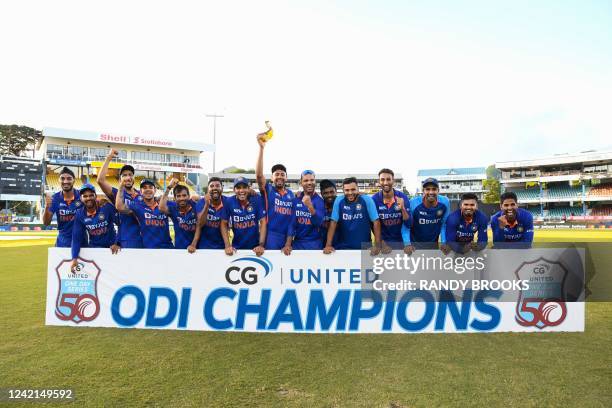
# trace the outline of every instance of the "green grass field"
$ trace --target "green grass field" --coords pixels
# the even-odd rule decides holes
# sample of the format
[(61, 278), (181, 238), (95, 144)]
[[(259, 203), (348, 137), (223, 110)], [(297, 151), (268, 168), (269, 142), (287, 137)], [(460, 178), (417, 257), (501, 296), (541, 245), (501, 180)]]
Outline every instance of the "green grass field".
[[(587, 303), (587, 330), (583, 333), (544, 333), (367, 335), (270, 334), (164, 331), (124, 329), (51, 327), (44, 326), (47, 245), (15, 246), (0, 240), (0, 387), (74, 387), (79, 406), (351, 406), (384, 407), (443, 406), (612, 406), (612, 303)], [(611, 241), (609, 231), (581, 231), (568, 235), (568, 231), (537, 231), (537, 239), (551, 241)]]

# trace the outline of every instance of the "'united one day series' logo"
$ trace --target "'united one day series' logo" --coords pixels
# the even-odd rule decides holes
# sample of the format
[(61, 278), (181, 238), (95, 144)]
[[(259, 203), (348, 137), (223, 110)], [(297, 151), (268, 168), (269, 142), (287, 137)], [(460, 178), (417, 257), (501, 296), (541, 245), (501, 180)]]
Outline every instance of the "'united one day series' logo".
[(97, 290), (97, 283), (101, 270), (93, 261), (85, 260), (79, 258), (78, 266), (71, 271), (71, 260), (64, 260), (56, 267), (56, 271), (58, 279), (58, 295), (57, 293), (55, 316), (61, 320), (78, 323), (92, 321), (99, 315), (100, 307)]

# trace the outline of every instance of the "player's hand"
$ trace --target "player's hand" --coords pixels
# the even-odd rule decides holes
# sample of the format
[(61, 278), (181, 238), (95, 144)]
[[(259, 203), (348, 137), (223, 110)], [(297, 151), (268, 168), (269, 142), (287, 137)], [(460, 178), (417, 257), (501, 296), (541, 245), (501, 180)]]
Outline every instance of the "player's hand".
[(408, 245), (406, 245), (403, 250), (405, 254), (410, 256), (415, 250), (414, 246), (410, 244)]
[(254, 248), (253, 247), (253, 252), (258, 256), (260, 256), (264, 254), (265, 248), (263, 246), (259, 245)]
[(121, 246), (117, 245), (118, 244), (114, 244), (110, 246), (110, 249), (112, 254), (116, 254), (120, 252), (121, 250)]
[(119, 156), (119, 151), (117, 149), (113, 148), (111, 148), (107, 156), (107, 157), (111, 159)]
[(449, 245), (445, 244), (440, 244), (439, 248), (443, 253), (444, 255), (448, 255), (451, 251), (451, 247)]
[(383, 241), (381, 251), (384, 254), (388, 254), (392, 252), (392, 247), (387, 244), (387, 243)]
[(380, 254), (381, 250), (380, 246), (379, 245), (375, 245), (370, 248), (370, 255), (372, 256), (376, 256)]
[(234, 247), (230, 246), (228, 248), (227, 246), (224, 250), (226, 254), (226, 255), (230, 256), (235, 254), (236, 253), (236, 249)]
[(403, 198), (398, 196), (397, 198), (396, 196), (396, 201), (397, 205), (401, 208), (404, 207), (404, 200)]
[(175, 178), (172, 178), (170, 182), (167, 187), (167, 189), (171, 189), (175, 187), (178, 184), (179, 180)]
[(205, 202), (206, 205), (206, 203), (210, 204), (211, 202), (211, 196), (209, 191), (205, 194), (204, 198)]
[(46, 193), (45, 196), (45, 208), (49, 209), (51, 207), (52, 203), (52, 197), (50, 193)]
[(77, 268), (78, 268), (78, 258), (77, 260), (76, 258), (72, 260), (70, 268), (72, 273), (75, 273)]
[(309, 208), (312, 206), (312, 202), (311, 197), (307, 194), (303, 194), (302, 201), (302, 202), (305, 206)]
[(323, 248), (323, 253), (326, 254), (330, 254), (334, 252), (335, 252), (335, 248), (333, 246), (329, 245), (330, 246), (325, 246), (324, 250)]
[(498, 222), (499, 228), (503, 229), (504, 228), (509, 224), (507, 220), (506, 215), (503, 215), (498, 218)]
[(265, 135), (265, 133), (259, 133), (257, 136), (257, 141), (260, 147), (263, 148), (265, 147), (265, 143), (266, 143), (263, 139), (263, 138)]
[(282, 251), (285, 255), (289, 256), (291, 254), (292, 250), (292, 246), (285, 245), (282, 249)]
[(195, 246), (192, 244), (190, 244), (187, 248), (188, 253), (190, 253), (191, 254), (196, 252), (196, 246)]

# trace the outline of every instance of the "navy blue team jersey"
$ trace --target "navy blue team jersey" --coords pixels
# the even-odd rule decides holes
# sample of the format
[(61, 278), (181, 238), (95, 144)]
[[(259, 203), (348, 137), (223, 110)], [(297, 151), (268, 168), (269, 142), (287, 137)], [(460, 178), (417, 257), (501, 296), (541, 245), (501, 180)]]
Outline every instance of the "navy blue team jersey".
[(259, 221), (267, 215), (260, 196), (255, 196), (249, 197), (244, 207), (234, 195), (227, 199), (224, 205), (225, 211), (223, 216), (232, 230), (233, 234), (232, 246), (237, 249), (253, 249), (259, 245)]
[(167, 202), (169, 216), (172, 220), (175, 234), (175, 249), (186, 249), (192, 243), (197, 225), (197, 215), (195, 202), (189, 200), (184, 212), (181, 211), (177, 203), (173, 201)]
[(167, 215), (161, 212), (157, 203), (150, 207), (144, 203), (142, 196), (140, 196), (129, 204), (129, 208), (133, 213), (138, 221), (142, 238), (143, 247), (150, 249), (172, 249), (173, 245), (170, 236), (168, 219)]
[(362, 249), (362, 244), (367, 243), (371, 244), (371, 234), (372, 222), (379, 219), (375, 204), (371, 197), (367, 195), (359, 195), (355, 201), (349, 202), (342, 194), (336, 198), (332, 212), (331, 219), (337, 222), (337, 230), (338, 240), (336, 249)]
[(439, 238), (441, 243), (446, 243), (445, 224), (450, 212), (450, 203), (447, 197), (439, 195), (435, 206), (428, 208), (423, 204), (423, 197), (419, 196), (413, 197), (410, 201), (410, 213), (412, 217), (412, 224), (410, 232), (410, 240), (413, 244), (418, 246), (419, 243), (437, 243)]
[[(517, 219), (513, 225), (507, 225), (504, 229), (499, 228), (498, 218), (502, 215), (502, 210), (493, 215), (491, 219), (491, 227), (493, 234), (494, 247), (497, 248), (505, 247), (510, 248), (526, 248), (531, 247), (534, 235), (533, 222), (533, 217), (531, 213), (521, 208), (517, 208)], [(509, 245), (504, 245), (504, 243), (509, 243)]]
[[(202, 229), (200, 239), (198, 243), (198, 249), (224, 249), (225, 245), (220, 230), (221, 219), (224, 219), (225, 207), (225, 203), (228, 197), (222, 196), (219, 205), (215, 207), (211, 202), (208, 209), (208, 214), (203, 214), (206, 218), (206, 224)], [(203, 211), (206, 202), (204, 198), (201, 198), (196, 205), (196, 209), (198, 214)]]
[(118, 220), (115, 207), (109, 203), (104, 203), (101, 207), (97, 207), (93, 213), (89, 213), (85, 207), (80, 208), (77, 212), (74, 220), (72, 242), (72, 258), (74, 259), (78, 257), (81, 247), (100, 248), (107, 248), (116, 243), (116, 238), (115, 225)]
[(310, 214), (308, 207), (302, 203), (303, 193), (297, 194), (293, 202), (292, 217), (288, 229), (288, 236), (293, 236), (292, 249), (322, 249), (320, 227), (323, 221), (325, 214), (325, 205), (321, 196), (315, 192), (311, 197), (312, 204), (315, 209), (315, 215)]
[(79, 191), (73, 189), (73, 198), (67, 200), (65, 199), (62, 191), (53, 194), (49, 211), (57, 216), (56, 217), (58, 228), (58, 236), (56, 240), (56, 247), (71, 247), (72, 237), (72, 228), (76, 212), (84, 205), (80, 200), (80, 195)]
[[(142, 248), (143, 244), (140, 227), (137, 219), (133, 215), (120, 213), (119, 218), (118, 241), (122, 248)], [(130, 204), (136, 201), (141, 196), (139, 191), (137, 189), (133, 194), (129, 194), (124, 188), (124, 204), (129, 208)], [(118, 190), (115, 188), (112, 189), (112, 196), (108, 197), (115, 203)]]
[[(379, 191), (371, 196), (375, 204), (381, 224), (381, 239), (387, 243), (403, 243), (407, 245), (409, 241), (404, 243), (403, 236), (408, 235), (411, 226), (410, 211), (410, 199), (403, 193), (394, 189), (394, 197), (392, 202), (387, 203), (384, 201), (383, 192)], [(404, 201), (404, 206), (410, 217), (404, 221), (402, 217), (402, 211), (400, 207), (397, 203), (396, 197), (401, 197)]]
[(263, 192), (265, 209), (267, 216), (267, 228), (266, 249), (281, 249), (285, 245), (287, 236), (288, 228), (291, 221), (293, 201), (295, 197), (294, 193), (289, 189), (285, 188), (283, 195), (275, 188), (271, 182), (267, 181)]
[(477, 209), (470, 221), (462, 217), (461, 210), (458, 209), (450, 214), (446, 222), (446, 243), (455, 251), (460, 253), (464, 244), (473, 242), (477, 233), (478, 236), (477, 241), (483, 249), (488, 241), (487, 231), (488, 225), (488, 220), (486, 215)]

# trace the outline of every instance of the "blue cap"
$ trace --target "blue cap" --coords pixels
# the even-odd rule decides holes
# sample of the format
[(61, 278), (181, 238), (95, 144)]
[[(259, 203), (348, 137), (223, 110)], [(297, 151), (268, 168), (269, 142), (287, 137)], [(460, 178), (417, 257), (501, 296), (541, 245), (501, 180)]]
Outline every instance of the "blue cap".
[(155, 187), (155, 183), (152, 180), (144, 178), (140, 183), (140, 185), (141, 189), (144, 185), (149, 184)]
[(426, 178), (426, 179), (422, 181), (422, 187), (424, 187), (429, 184), (433, 184), (434, 186), (439, 188), (439, 184), (437, 179), (433, 178), (429, 177), (431, 178)]
[(241, 184), (245, 184), (247, 186), (251, 185), (250, 184), (249, 180), (247, 178), (243, 177), (238, 177), (236, 178), (235, 178), (233, 183), (234, 187), (236, 187)]
[(83, 184), (79, 190), (80, 193), (82, 193), (87, 190), (90, 190), (95, 193), (96, 191), (95, 186), (89, 183), (85, 183), (87, 184)]

